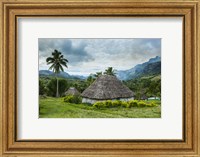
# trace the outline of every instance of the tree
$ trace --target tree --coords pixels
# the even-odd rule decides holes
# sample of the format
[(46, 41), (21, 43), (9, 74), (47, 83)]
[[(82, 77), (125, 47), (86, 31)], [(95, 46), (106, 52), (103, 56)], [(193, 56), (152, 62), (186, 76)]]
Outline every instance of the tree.
[(94, 77), (97, 78), (102, 75), (102, 72), (96, 72), (96, 74), (94, 74)]
[(112, 68), (114, 67), (109, 67), (105, 70), (104, 74), (109, 75), (115, 76), (115, 74), (116, 74), (114, 69)]
[(46, 93), (45, 84), (43, 80), (41, 79), (39, 79), (39, 95), (44, 95)]
[(88, 77), (86, 81), (88, 85), (88, 86), (92, 84), (95, 80), (95, 78), (91, 75), (89, 76)]
[(151, 95), (152, 96), (156, 97), (158, 93), (159, 93), (161, 89), (159, 87), (159, 82), (158, 81), (156, 82), (157, 81), (152, 81), (149, 86), (149, 90), (148, 91)]
[(63, 67), (62, 66), (66, 67), (67, 69), (67, 64), (68, 60), (64, 58), (64, 57), (61, 52), (57, 51), (59, 50), (54, 50), (54, 52), (52, 52), (52, 57), (49, 57), (46, 59), (47, 65), (51, 65), (49, 69), (49, 70), (53, 70), (53, 72), (54, 72), (56, 76), (57, 84), (56, 97), (59, 97), (59, 92), (58, 77), (58, 73), (60, 73), (60, 71), (64, 71)]
[[(47, 95), (50, 96), (56, 97), (54, 96), (56, 96), (57, 86), (57, 78), (52, 78), (47, 84)], [(58, 78), (59, 82), (59, 89), (58, 87), (60, 96), (63, 96), (64, 95), (66, 90), (69, 88), (69, 84), (67, 80), (62, 78)]]

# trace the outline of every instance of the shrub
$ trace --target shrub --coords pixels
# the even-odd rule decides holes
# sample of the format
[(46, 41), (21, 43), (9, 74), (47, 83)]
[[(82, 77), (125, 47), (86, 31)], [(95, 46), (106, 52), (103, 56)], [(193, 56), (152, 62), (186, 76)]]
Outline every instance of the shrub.
[(146, 103), (142, 101), (141, 101), (139, 102), (138, 103), (138, 107), (145, 107), (146, 105)]
[(106, 100), (108, 101), (104, 101), (103, 103), (105, 107), (112, 107), (112, 101), (110, 100)]
[(121, 101), (117, 100), (113, 100), (115, 101), (112, 101), (112, 107), (117, 107), (121, 105)]
[(80, 97), (76, 95), (69, 95), (64, 97), (64, 102), (73, 103), (78, 104), (82, 102), (82, 101), (81, 97)]
[(127, 106), (130, 104), (128, 102), (122, 101), (121, 104), (121, 106), (127, 108)]
[[(92, 105), (95, 107), (100, 108), (108, 108), (121, 106), (122, 102), (118, 100), (113, 101), (111, 100), (108, 100), (104, 101), (98, 101)], [(123, 107), (127, 107), (126, 106), (124, 103), (125, 106)]]
[(150, 102), (152, 103), (146, 103), (146, 106), (149, 107), (154, 107), (158, 105), (154, 102)]
[(103, 108), (104, 106), (104, 102), (100, 101), (98, 101), (94, 103), (93, 106), (94, 107), (99, 108)]
[(100, 105), (98, 104), (101, 102), (95, 102), (93, 105), (93, 107), (99, 108)]
[(126, 102), (126, 108), (131, 108), (132, 107), (130, 103), (128, 102)]
[(131, 100), (128, 102), (130, 105), (130, 107), (137, 107), (138, 105), (138, 101), (136, 100)]
[(147, 103), (149, 102), (135, 100), (131, 100), (127, 102), (125, 101), (116, 100), (112, 101), (110, 100), (106, 100), (108, 101), (98, 101), (92, 105), (94, 106), (92, 107), (101, 108), (117, 107), (119, 107), (120, 106), (125, 108), (138, 107), (152, 107), (157, 106), (155, 102)]
[(151, 104), (151, 107), (157, 106), (155, 102), (151, 102), (150, 106)]

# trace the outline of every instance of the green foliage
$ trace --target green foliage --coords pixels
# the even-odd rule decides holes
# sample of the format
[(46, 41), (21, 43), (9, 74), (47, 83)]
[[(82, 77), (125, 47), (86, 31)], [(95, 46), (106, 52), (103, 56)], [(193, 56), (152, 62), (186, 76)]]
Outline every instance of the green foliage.
[(139, 101), (138, 103), (138, 107), (144, 107), (148, 105), (143, 101)]
[(137, 100), (123, 101), (116, 100), (112, 101), (110, 100), (106, 100), (108, 101), (98, 101), (92, 105), (94, 106), (92, 107), (99, 108), (110, 108), (121, 107), (125, 108), (138, 107), (154, 107), (158, 105), (154, 102), (142, 101)]
[(59, 73), (60, 71), (64, 71), (63, 67), (62, 66), (66, 67), (67, 69), (67, 64), (68, 60), (64, 58), (64, 57), (61, 52), (57, 51), (59, 50), (54, 50), (54, 52), (52, 52), (52, 57), (49, 57), (46, 59), (47, 65), (51, 65), (49, 69), (52, 70), (53, 70), (54, 73)]
[[(58, 85), (59, 83), (59, 90), (60, 96), (64, 96), (65, 91), (70, 87), (75, 87), (78, 91), (82, 93), (89, 85), (87, 84), (86, 80), (75, 79), (63, 78), (58, 78), (59, 80)], [(39, 88), (41, 88), (40, 90), (41, 92), (44, 88), (45, 89), (45, 93), (44, 94), (48, 96), (55, 97), (56, 95), (56, 83), (57, 83), (55, 78), (53, 77), (41, 77), (40, 75), (39, 82), (39, 86), (40, 84)]]
[[(47, 65), (50, 65), (49, 70), (53, 70), (53, 72), (57, 75), (59, 73), (61, 72), (59, 71), (64, 71), (63, 66), (67, 68), (67, 64), (68, 60), (64, 58), (64, 55), (63, 57), (62, 53), (55, 49), (53, 53), (52, 51), (52, 57), (50, 57), (46, 58), (46, 61)], [(55, 93), (56, 93), (56, 97), (59, 97), (59, 92), (58, 77), (57, 79), (57, 85), (56, 85), (57, 87)]]
[(96, 72), (96, 74), (94, 74), (94, 77), (97, 78), (103, 74), (102, 72)]
[(155, 79), (151, 79), (157, 76), (150, 76), (152, 77), (140, 78), (136, 78), (131, 80), (125, 81), (122, 82), (133, 91), (135, 92), (135, 99), (140, 100), (141, 100), (141, 99), (144, 95), (148, 97), (157, 96), (157, 97), (161, 97), (161, 79), (159, 78)]
[(108, 101), (104, 101), (103, 103), (105, 107), (112, 107), (112, 101), (110, 100), (106, 100)]
[(82, 101), (81, 97), (80, 97), (76, 95), (69, 95), (64, 97), (64, 102), (73, 103), (78, 104), (82, 102)]
[(117, 100), (113, 100), (115, 101), (112, 101), (112, 107), (119, 107), (121, 105), (121, 101)]
[(41, 79), (39, 79), (39, 95), (45, 95), (46, 93), (45, 82)]
[(89, 76), (88, 77), (86, 81), (88, 86), (90, 86), (95, 80), (95, 78), (91, 75)]
[[(57, 86), (57, 82), (56, 78), (53, 78), (48, 82), (47, 87), (47, 92), (48, 96), (52, 96), (55, 97), (56, 95)], [(62, 97), (64, 94), (64, 93), (68, 87), (68, 83), (66, 79), (63, 79), (59, 78), (59, 82), (58, 84), (59, 88), (59, 92)]]
[(130, 107), (137, 107), (138, 105), (138, 101), (136, 100), (130, 100), (129, 103)]
[(39, 118), (160, 118), (161, 116), (161, 109), (160, 105), (153, 107), (145, 107), (141, 108), (137, 107), (126, 108), (118, 107), (105, 108), (101, 109), (95, 109), (92, 105), (84, 104), (76, 104), (64, 102), (62, 98), (46, 97), (48, 98), (45, 98), (39, 99)]
[(104, 103), (103, 101), (98, 101), (94, 103), (93, 106), (94, 107), (99, 108), (103, 108), (104, 106), (105, 108)]
[(114, 67), (109, 67), (105, 70), (104, 74), (109, 75), (115, 76), (115, 74), (116, 74), (114, 69), (112, 68)]
[(82, 80), (70, 80), (69, 83), (70, 87), (75, 87), (78, 91), (82, 93), (89, 85), (90, 84), (86, 84), (88, 83)]
[(129, 108), (128, 107), (128, 102), (122, 101), (121, 102), (121, 107)]
[(148, 107), (153, 107), (157, 106), (156, 102), (152, 102), (154, 101), (150, 102), (147, 102), (146, 105)]

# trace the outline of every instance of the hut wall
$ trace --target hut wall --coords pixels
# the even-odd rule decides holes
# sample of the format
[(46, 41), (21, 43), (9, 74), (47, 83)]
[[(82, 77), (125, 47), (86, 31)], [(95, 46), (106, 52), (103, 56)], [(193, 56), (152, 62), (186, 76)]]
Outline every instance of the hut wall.
[(130, 97), (132, 98), (120, 98), (121, 101), (127, 101), (134, 100), (134, 97)]
[(93, 104), (98, 100), (95, 100), (87, 98), (83, 98), (82, 101), (82, 103), (88, 103)]
[[(98, 101), (107, 101), (105, 100), (96, 100), (87, 98), (83, 98), (82, 101), (82, 103), (88, 103), (93, 104)], [(116, 99), (112, 99), (112, 101), (117, 100), (123, 101), (127, 101), (134, 100), (134, 97), (130, 97), (132, 98), (124, 98)]]

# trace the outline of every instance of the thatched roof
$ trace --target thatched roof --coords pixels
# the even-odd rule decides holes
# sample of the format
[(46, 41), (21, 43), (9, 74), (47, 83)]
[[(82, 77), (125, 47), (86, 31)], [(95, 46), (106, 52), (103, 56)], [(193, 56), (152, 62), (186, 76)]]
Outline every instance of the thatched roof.
[(99, 100), (105, 100), (123, 98), (129, 98), (133, 97), (134, 93), (119, 80), (114, 76), (108, 75), (101, 75), (85, 90), (83, 92), (81, 95), (82, 97), (87, 98)]
[(149, 98), (145, 95), (142, 95), (141, 98), (143, 100), (145, 100)]
[(80, 95), (79, 91), (74, 87), (70, 87), (65, 93), (65, 95)]

